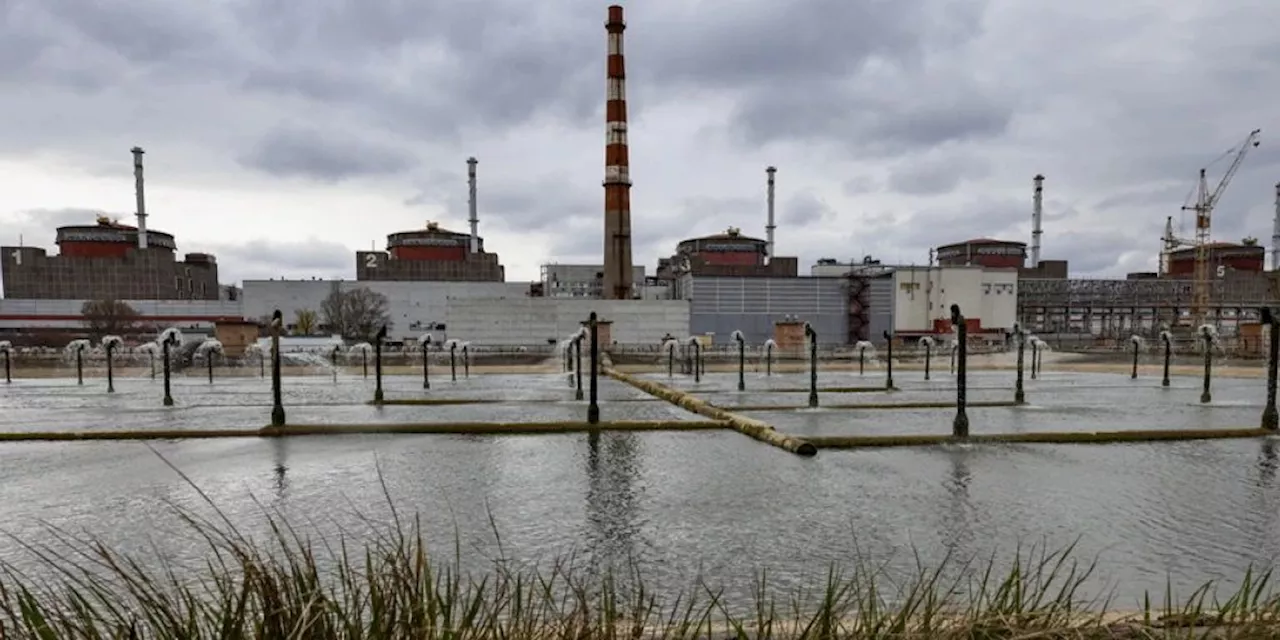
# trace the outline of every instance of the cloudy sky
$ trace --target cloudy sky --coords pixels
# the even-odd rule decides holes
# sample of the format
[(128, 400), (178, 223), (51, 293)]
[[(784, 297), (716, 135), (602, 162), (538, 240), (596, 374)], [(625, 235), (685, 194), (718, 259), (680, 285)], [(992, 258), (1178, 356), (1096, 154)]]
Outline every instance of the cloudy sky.
[[(985, 0), (647, 0), (627, 5), (626, 56), (630, 115), (634, 254), (650, 271), (680, 238), (737, 227), (763, 237), (766, 165), (778, 166), (778, 254), (800, 256), (803, 272), (820, 257), (924, 263), (933, 244), (981, 236), (1029, 240), (1033, 175), (1047, 175), (1043, 258), (1070, 260), (1077, 275), (1115, 275), (1154, 267), (1165, 216), (1180, 220), (1198, 171), (1261, 127), (1263, 144), (1251, 153), (1215, 212), (1215, 238), (1233, 240), (1252, 234), (1269, 243), (1276, 182), (1280, 176), (1280, 53), (1280, 3), (1207, 0), (1080, 0), (1073, 3)], [(384, 245), (386, 234), (435, 222), (466, 230), (466, 157), (479, 158), (481, 232), (513, 280), (536, 278), (541, 262), (599, 262), (602, 240), (606, 1), (426, 0), (3, 0), (0, 4), (0, 86), (5, 97), (0, 127), (0, 243), (51, 246), (55, 226), (90, 221), (97, 210), (128, 218), (133, 210), (130, 146), (146, 148), (149, 225), (177, 235), (180, 250), (217, 253), (225, 282), (268, 277), (354, 276), (354, 250)], [(1208, 165), (1215, 182), (1228, 162)]]

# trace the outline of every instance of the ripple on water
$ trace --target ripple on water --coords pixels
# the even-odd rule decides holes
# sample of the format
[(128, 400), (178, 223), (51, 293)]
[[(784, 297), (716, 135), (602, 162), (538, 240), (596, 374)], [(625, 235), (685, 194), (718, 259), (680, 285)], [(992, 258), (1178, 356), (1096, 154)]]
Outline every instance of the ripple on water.
[[(164, 442), (152, 445), (212, 497), (232, 521), (252, 532), (263, 533), (262, 508), (278, 509), (318, 533), (359, 535), (368, 526), (350, 511), (359, 508), (377, 523), (390, 522), (380, 475), (398, 511), (420, 513), (435, 550), (451, 556), (457, 532), (468, 568), (483, 569), (499, 549), (509, 558), (540, 563), (573, 549), (596, 566), (637, 557), (658, 587), (686, 586), (699, 569), (734, 595), (747, 597), (756, 570), (767, 567), (779, 587), (819, 578), (827, 565), (869, 555), (907, 571), (913, 545), (925, 562), (1012, 549), (1020, 542), (1061, 546), (1078, 539), (1083, 555), (1102, 554), (1102, 575), (1126, 593), (1163, 589), (1166, 574), (1182, 589), (1207, 578), (1233, 578), (1248, 562), (1268, 562), (1280, 551), (1276, 442), (1227, 441), (1086, 446), (1008, 445), (823, 452), (811, 460), (788, 455), (730, 431), (525, 437), (399, 436)], [(137, 443), (11, 443), (0, 446), (0, 522), (22, 539), (41, 539), (39, 521), (97, 532), (122, 549), (148, 553), (152, 536), (168, 555), (192, 558), (203, 549), (169, 517), (167, 502), (203, 510), (200, 497), (144, 445)], [(1255, 407), (1195, 406), (1196, 389), (1174, 391), (1127, 387), (1123, 376), (1082, 376), (1077, 382), (1097, 388), (1064, 392), (1028, 386), (1037, 408), (970, 408), (974, 431), (1214, 426), (1256, 423)], [(131, 380), (115, 398), (66, 385), (39, 390), (18, 385), (0, 395), (0, 422), (21, 428), (35, 411), (45, 420), (76, 425), (263, 422), (262, 407), (236, 405), (261, 397), (253, 381), (202, 386), (191, 380), (174, 385), (179, 408), (159, 410), (150, 380)], [(954, 410), (833, 410), (751, 413), (785, 430), (804, 434), (946, 432)], [(447, 416), (452, 408), (366, 407), (371, 385), (357, 378), (340, 382), (289, 380), (293, 399), (347, 404), (290, 408), (290, 415), (317, 421), (366, 417)], [(517, 393), (523, 398), (569, 399), (561, 378), (479, 376), (430, 393)], [(484, 415), (541, 416), (580, 411), (580, 404), (532, 403), (480, 407)], [(603, 401), (602, 410), (638, 417), (673, 411), (663, 403)], [(1249, 402), (1257, 382), (1222, 380), (1214, 388), (1222, 402)], [(943, 381), (919, 386), (904, 374), (895, 382), (926, 398), (949, 394)], [(388, 396), (422, 395), (419, 379), (387, 378)], [(611, 382), (601, 384), (607, 398), (635, 400), (631, 389)], [(974, 377), (999, 392), (997, 376)], [(735, 383), (733, 375), (711, 378), (714, 385)], [(0, 556), (12, 560), (21, 553), (8, 545)], [(872, 394), (842, 394), (855, 403)], [(824, 384), (849, 384), (833, 374)]]

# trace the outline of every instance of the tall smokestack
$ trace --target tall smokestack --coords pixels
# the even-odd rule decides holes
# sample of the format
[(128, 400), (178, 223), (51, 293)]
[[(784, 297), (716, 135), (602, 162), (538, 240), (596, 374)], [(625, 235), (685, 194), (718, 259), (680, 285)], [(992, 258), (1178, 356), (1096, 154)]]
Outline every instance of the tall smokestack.
[(630, 187), (627, 135), (627, 120), (623, 42), (624, 23), (622, 6), (613, 5), (608, 7), (608, 18), (605, 25), (607, 33), (607, 79), (605, 177), (603, 183), (605, 194), (605, 232), (604, 265), (602, 293), (606, 299), (631, 299), (632, 283), (631, 227), (629, 195)]
[(1041, 241), (1042, 229), (1042, 197), (1044, 176), (1038, 173), (1034, 178), (1033, 214), (1032, 227), (1031, 263), (1030, 267), (1035, 268), (1039, 266), (1040, 262)]
[(470, 253), (474, 254), (479, 252), (478, 229), (477, 179), (476, 172), (478, 161), (474, 156), (467, 159), (468, 169), (469, 201), (470, 245)]
[(144, 150), (140, 147), (135, 146), (131, 150), (133, 156), (135, 183), (137, 229), (137, 249), (147, 249), (148, 245), (147, 238), (147, 230), (143, 170), (143, 158)]
[(772, 262), (775, 249), (775, 176), (777, 169), (773, 166), (766, 167), (767, 179), (767, 204), (766, 247), (768, 263)]
[(1274, 270), (1280, 270), (1280, 182), (1275, 185), (1276, 192), (1275, 213), (1273, 224), (1273, 231), (1271, 251), (1271, 256), (1272, 260), (1271, 267)]

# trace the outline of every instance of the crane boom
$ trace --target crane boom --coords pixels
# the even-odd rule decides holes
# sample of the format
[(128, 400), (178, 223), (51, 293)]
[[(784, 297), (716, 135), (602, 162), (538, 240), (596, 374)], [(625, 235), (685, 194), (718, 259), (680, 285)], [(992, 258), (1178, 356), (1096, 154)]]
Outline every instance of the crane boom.
[(1260, 129), (1254, 129), (1235, 152), (1232, 162), (1215, 188), (1211, 191), (1208, 186), (1205, 169), (1200, 169), (1197, 202), (1191, 206), (1184, 206), (1183, 210), (1195, 211), (1195, 254), (1191, 312), (1194, 325), (1204, 324), (1210, 303), (1211, 282), (1209, 260), (1212, 212), (1223, 193), (1242, 163), (1249, 150), (1259, 145)]

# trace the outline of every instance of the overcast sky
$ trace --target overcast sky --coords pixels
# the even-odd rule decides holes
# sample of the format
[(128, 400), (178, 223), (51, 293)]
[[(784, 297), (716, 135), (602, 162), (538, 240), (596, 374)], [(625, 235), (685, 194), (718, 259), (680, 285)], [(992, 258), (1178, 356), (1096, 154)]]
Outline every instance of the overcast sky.
[[(647, 0), (626, 6), (634, 255), (648, 270), (681, 239), (734, 227), (764, 237), (766, 165), (777, 165), (777, 254), (800, 256), (803, 273), (820, 257), (925, 263), (930, 245), (983, 236), (1029, 241), (1033, 175), (1046, 174), (1043, 258), (1070, 260), (1076, 275), (1115, 275), (1154, 268), (1165, 216), (1179, 220), (1198, 171), (1261, 127), (1263, 144), (1251, 153), (1214, 214), (1215, 238), (1234, 241), (1251, 234), (1270, 244), (1275, 184), (1280, 177), (1280, 92), (1280, 3), (1208, 0), (1081, 0), (1071, 3), (994, 0)], [(479, 158), (480, 231), (513, 280), (534, 279), (542, 262), (599, 262), (602, 243), (606, 4), (579, 0), (473, 0), (462, 2), (379, 0), (6, 0), (0, 3), (0, 81), (5, 103), (0, 125), (0, 243), (53, 246), (53, 229), (103, 211), (133, 222), (132, 145), (146, 148), (149, 225), (176, 235), (180, 250), (216, 253), (224, 282), (273, 277), (354, 277), (354, 250), (385, 246), (385, 235), (435, 222), (466, 231), (466, 157)], [(1215, 183), (1228, 162), (1209, 166)]]

